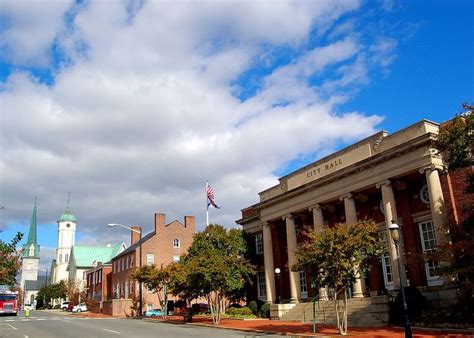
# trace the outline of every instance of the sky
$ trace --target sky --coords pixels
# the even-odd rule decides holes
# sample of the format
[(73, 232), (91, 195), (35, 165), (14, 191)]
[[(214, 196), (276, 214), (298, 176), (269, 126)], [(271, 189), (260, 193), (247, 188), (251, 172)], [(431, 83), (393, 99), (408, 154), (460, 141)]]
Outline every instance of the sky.
[(471, 15), (474, 11), (474, 1), (463, 0), (399, 1), (328, 0), (312, 1), (157, 1), (138, 0), (106, 1), (0, 0), (0, 206), (0, 237), (8, 242), (17, 231), (27, 233), (36, 196), (42, 269), (49, 267), (57, 242), (57, 220), (64, 212), (69, 191), (71, 209), (78, 221), (76, 244), (96, 245), (129, 240), (129, 233), (123, 228), (106, 228), (107, 222), (143, 226), (145, 234), (152, 230), (154, 212), (165, 213), (169, 222), (175, 219), (183, 222), (185, 215), (195, 215), (198, 232), (205, 228), (206, 210), (205, 183), (209, 180), (221, 209), (210, 209), (210, 221), (234, 228), (241, 209), (258, 202), (258, 192), (277, 184), (279, 177), (381, 130), (393, 132), (425, 118), (442, 123), (458, 113), (463, 102), (472, 102), (474, 97), (474, 29)]

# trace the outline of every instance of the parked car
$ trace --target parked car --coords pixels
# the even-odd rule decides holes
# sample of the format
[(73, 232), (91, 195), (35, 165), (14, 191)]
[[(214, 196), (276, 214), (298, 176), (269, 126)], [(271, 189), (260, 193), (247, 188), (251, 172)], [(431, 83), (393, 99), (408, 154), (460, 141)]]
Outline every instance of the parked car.
[(69, 301), (65, 301), (61, 303), (60, 308), (61, 309), (64, 311), (66, 311), (68, 309), (68, 305), (71, 303)]
[(151, 310), (147, 310), (145, 313), (145, 316), (148, 317), (153, 317), (160, 316), (162, 315), (162, 311), (159, 309), (155, 309)]
[(88, 306), (84, 303), (79, 303), (79, 304), (73, 307), (72, 312), (83, 312), (88, 310), (87, 307)]
[(73, 309), (77, 304), (77, 303), (70, 302), (67, 307), (66, 311), (67, 311), (71, 312)]

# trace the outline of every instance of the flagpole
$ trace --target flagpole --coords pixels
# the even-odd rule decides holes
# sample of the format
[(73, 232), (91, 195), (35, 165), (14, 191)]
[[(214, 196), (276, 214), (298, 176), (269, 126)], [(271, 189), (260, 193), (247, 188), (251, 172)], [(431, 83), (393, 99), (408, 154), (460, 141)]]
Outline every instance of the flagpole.
[(208, 208), (209, 210), (208, 205), (208, 191), (207, 193), (208, 187), (208, 181), (206, 181), (206, 187), (205, 191), (206, 199), (206, 227), (209, 226), (209, 215)]

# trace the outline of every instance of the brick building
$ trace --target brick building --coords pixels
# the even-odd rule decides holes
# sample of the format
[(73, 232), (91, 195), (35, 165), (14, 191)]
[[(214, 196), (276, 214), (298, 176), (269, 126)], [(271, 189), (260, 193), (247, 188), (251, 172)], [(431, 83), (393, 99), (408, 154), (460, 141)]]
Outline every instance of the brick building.
[[(140, 265), (140, 248), (141, 246), (142, 265), (166, 266), (174, 261), (178, 261), (181, 255), (186, 253), (193, 240), (195, 229), (195, 218), (192, 216), (184, 216), (184, 224), (176, 220), (166, 224), (166, 218), (165, 214), (157, 213), (154, 216), (154, 231), (148, 234), (139, 241), (139, 234), (135, 232), (131, 231), (131, 243), (130, 247), (116, 256), (111, 261), (112, 268), (111, 279), (111, 291), (108, 301), (104, 302), (103, 312), (114, 315), (123, 316), (130, 314), (130, 307), (132, 304), (132, 298), (138, 297), (139, 291), (138, 284), (132, 279), (131, 274), (134, 268)], [(155, 293), (150, 292), (143, 286), (143, 302), (144, 310), (155, 309), (161, 309), (158, 298)], [(134, 229), (139, 230), (139, 227), (133, 227)]]
[[(279, 179), (279, 184), (259, 193), (260, 202), (242, 210), (242, 217), (237, 221), (245, 231), (254, 235), (256, 254), (252, 261), (259, 267), (253, 289), (249, 288), (249, 299), (261, 299), (274, 304), (278, 294), (285, 304), (278, 305), (278, 317), (284, 316), (295, 310), (296, 304), (310, 300), (312, 296), (319, 293), (322, 299), (326, 298), (327, 290), (312, 290), (309, 271), (292, 272), (288, 267), (297, 262), (294, 253), (301, 239), (299, 234), (304, 227), (311, 227), (317, 230), (341, 222), (352, 224), (365, 218), (374, 220), (378, 226), (379, 235), (387, 242), (387, 251), (380, 261), (373, 265), (368, 275), (359, 278), (352, 288), (352, 296), (368, 306), (382, 293), (398, 293), (400, 276), (406, 285), (417, 286), (429, 299), (450, 302), (457, 296), (448, 279), (438, 275), (436, 268), (440, 262), (430, 261), (418, 262), (406, 258), (434, 250), (439, 242), (446, 240), (444, 234), (448, 220), (461, 220), (463, 207), (473, 205), (472, 195), (468, 198), (462, 188), (465, 175), (470, 168), (455, 174), (446, 172), (442, 157), (432, 146), (440, 128), (439, 124), (424, 120), (390, 135), (383, 131), (378, 133), (287, 175)], [(398, 272), (395, 247), (387, 230), (393, 219), (401, 226), (402, 235), (400, 249), (404, 269)], [(275, 268), (281, 268), (280, 276), (275, 276)], [(388, 306), (387, 313), (379, 317), (387, 321)]]
[(87, 298), (92, 301), (89, 305), (89, 310), (96, 313), (102, 312), (103, 305), (103, 301), (111, 298), (112, 290), (111, 276), (112, 269), (112, 265), (110, 261), (108, 263), (94, 262), (94, 266), (86, 271), (87, 293)]

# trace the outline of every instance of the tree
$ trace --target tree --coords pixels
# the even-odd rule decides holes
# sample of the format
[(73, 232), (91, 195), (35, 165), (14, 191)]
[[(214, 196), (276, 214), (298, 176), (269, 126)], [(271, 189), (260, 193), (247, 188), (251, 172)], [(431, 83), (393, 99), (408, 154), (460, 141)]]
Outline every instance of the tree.
[[(447, 165), (449, 172), (455, 172), (458, 170), (467, 170), (466, 189), (465, 193), (470, 194), (474, 193), (474, 172), (473, 168), (474, 164), (474, 107), (463, 103), (463, 111), (457, 116), (444, 128), (442, 128), (434, 145), (442, 153)], [(449, 262), (449, 264), (444, 264), (439, 267), (439, 272), (446, 275), (452, 275), (456, 281), (460, 282), (471, 281), (474, 279), (474, 209), (471, 204), (465, 207), (463, 220), (458, 224), (449, 224), (446, 230), (449, 236), (448, 240), (438, 245), (438, 249), (430, 255), (429, 259), (435, 259), (444, 262)]]
[[(369, 269), (370, 261), (376, 257), (380, 257), (384, 249), (383, 242), (377, 239), (375, 223), (368, 221), (361, 221), (349, 227), (345, 224), (337, 224), (332, 228), (324, 228), (320, 231), (311, 230), (305, 233), (308, 239), (300, 245), (296, 253), (297, 263), (292, 269), (296, 271), (307, 271), (311, 273), (313, 279), (319, 287), (327, 287), (335, 291), (334, 302), (337, 324), (340, 334), (345, 335), (347, 331), (347, 291), (354, 282), (359, 274), (364, 275)], [(342, 297), (342, 307), (338, 299)]]
[(83, 300), (87, 298), (87, 294), (85, 289), (84, 288), (84, 282), (77, 279), (75, 280), (69, 280), (66, 285), (66, 291), (68, 300), (74, 303), (78, 303), (82, 300)]
[(218, 324), (226, 307), (226, 299), (233, 296), (237, 291), (241, 290), (254, 272), (254, 268), (244, 256), (246, 249), (246, 244), (240, 229), (234, 229), (226, 230), (223, 226), (216, 224), (210, 224), (204, 231), (197, 233), (191, 246), (188, 250), (188, 254), (178, 263), (182, 267), (176, 267), (185, 273), (185, 282), (178, 280), (174, 280), (178, 286), (175, 291), (182, 291), (185, 284), (187, 288), (186, 295), (207, 297), (214, 324)]
[(21, 266), (21, 252), (16, 251), (16, 246), (21, 240), (24, 234), (18, 232), (14, 238), (8, 243), (7, 243), (0, 239), (0, 285), (7, 285), (12, 288), (16, 285), (16, 277)]
[(60, 281), (60, 282), (53, 284), (48, 285), (41, 287), (36, 297), (37, 299), (41, 299), (41, 300), (45, 299), (46, 304), (49, 304), (50, 300), (53, 299), (57, 299), (66, 298), (68, 289), (65, 281)]
[(175, 264), (173, 263), (167, 266), (159, 268), (153, 265), (151, 266), (146, 265), (138, 268), (133, 272), (132, 276), (137, 282), (145, 284), (148, 290), (152, 291), (157, 294), (161, 307), (163, 319), (166, 319), (167, 312), (168, 288), (171, 282), (171, 276), (173, 271), (172, 266)]

